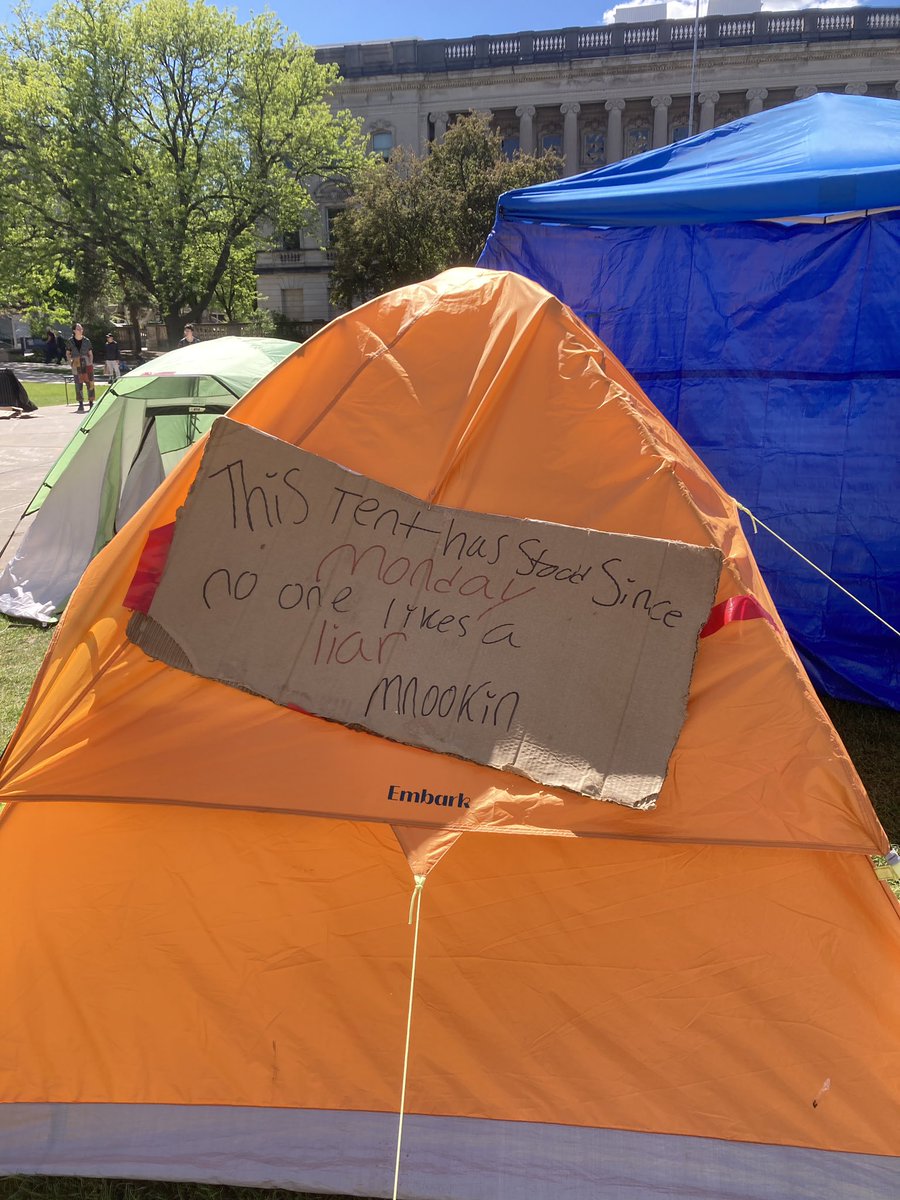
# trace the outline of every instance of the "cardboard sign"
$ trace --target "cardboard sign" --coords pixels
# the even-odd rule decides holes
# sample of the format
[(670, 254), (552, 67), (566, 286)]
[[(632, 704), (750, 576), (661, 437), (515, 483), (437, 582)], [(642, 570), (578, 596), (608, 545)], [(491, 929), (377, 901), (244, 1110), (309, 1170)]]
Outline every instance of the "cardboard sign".
[(194, 487), (177, 519), (172, 547), (148, 616), (134, 614), (128, 635), (152, 657), (302, 710), (392, 739), (520, 773), (540, 783), (636, 807), (652, 807), (682, 723), (697, 639), (714, 599), (721, 562), (719, 550), (429, 505), (224, 417), (213, 428)]

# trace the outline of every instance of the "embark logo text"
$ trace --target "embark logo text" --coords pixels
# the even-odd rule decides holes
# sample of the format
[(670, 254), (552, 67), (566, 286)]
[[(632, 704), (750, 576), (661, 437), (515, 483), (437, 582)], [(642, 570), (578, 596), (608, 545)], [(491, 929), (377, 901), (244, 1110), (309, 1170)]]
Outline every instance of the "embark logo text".
[(470, 799), (465, 793), (447, 794), (432, 793), (426, 789), (416, 790), (408, 790), (402, 789), (397, 785), (390, 785), (387, 794), (388, 800), (408, 803), (448, 807), (465, 808), (470, 808)]

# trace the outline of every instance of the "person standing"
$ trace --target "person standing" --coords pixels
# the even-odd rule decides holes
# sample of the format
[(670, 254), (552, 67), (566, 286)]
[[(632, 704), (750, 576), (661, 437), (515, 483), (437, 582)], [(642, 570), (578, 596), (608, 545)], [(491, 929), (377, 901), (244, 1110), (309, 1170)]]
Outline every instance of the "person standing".
[(52, 328), (48, 328), (45, 335), (44, 350), (44, 354), (45, 364), (49, 365), (57, 356), (58, 351), (57, 348), (56, 336)]
[(112, 333), (107, 333), (104, 349), (105, 367), (107, 377), (114, 382), (120, 378), (121, 372), (121, 355), (119, 346)]
[(95, 400), (95, 392), (92, 343), (85, 334), (83, 326), (80, 322), (74, 325), (73, 337), (67, 342), (67, 357), (72, 368), (78, 405), (77, 412), (84, 413), (83, 392), (86, 384), (88, 399), (88, 409), (92, 408)]
[(199, 340), (195, 335), (193, 324), (189, 323), (184, 326), (184, 335), (179, 343), (179, 347), (195, 344)]

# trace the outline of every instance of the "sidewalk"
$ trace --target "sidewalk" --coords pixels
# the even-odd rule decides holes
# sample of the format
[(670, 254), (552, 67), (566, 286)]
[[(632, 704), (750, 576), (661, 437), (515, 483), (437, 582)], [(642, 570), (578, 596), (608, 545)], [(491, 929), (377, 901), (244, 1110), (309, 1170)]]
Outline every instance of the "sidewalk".
[[(33, 415), (13, 418), (0, 410), (0, 549), (4, 546), (23, 511), (40, 485), (48, 471), (80, 425), (82, 418), (73, 406), (40, 407)], [(24, 532), (24, 527), (15, 537), (1, 557), (0, 568), (11, 558)]]
[(67, 378), (71, 381), (72, 375), (72, 369), (65, 361), (62, 365), (50, 364), (45, 364), (41, 361), (29, 360), (25, 361), (9, 361), (1, 365), (10, 369), (23, 382), (57, 382), (62, 383)]
[[(41, 361), (13, 361), (0, 363), (0, 366), (10, 368), (22, 383), (47, 383), (72, 384), (72, 367), (67, 364), (45, 364)], [(104, 361), (100, 359), (95, 362), (95, 378), (98, 383), (108, 383)], [(131, 356), (126, 356), (123, 361), (129, 369), (140, 364)], [(156, 355), (149, 355), (145, 349), (142, 353), (143, 360), (147, 361)]]

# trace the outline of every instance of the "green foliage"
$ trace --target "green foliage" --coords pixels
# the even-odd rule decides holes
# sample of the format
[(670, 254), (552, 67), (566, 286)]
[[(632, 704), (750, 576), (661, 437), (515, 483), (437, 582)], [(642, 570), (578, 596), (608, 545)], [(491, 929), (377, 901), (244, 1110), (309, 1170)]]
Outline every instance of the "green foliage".
[(278, 336), (275, 318), (272, 312), (263, 308), (257, 308), (248, 314), (244, 321), (245, 332), (247, 336), (266, 337), (274, 337)]
[(187, 317), (196, 320), (221, 289), (237, 310), (252, 307), (250, 294), (255, 232), (264, 217), (277, 229), (297, 226), (313, 206), (306, 182), (312, 176), (343, 179), (364, 161), (358, 122), (347, 113), (332, 114), (327, 101), (337, 77), (335, 67), (323, 64), (267, 11), (245, 23), (201, 0), (81, 0), (55, 6), (43, 20), (24, 6), (0, 36), (0, 206), (10, 216), (0, 233), (0, 283), (34, 294), (22, 269), (70, 273), (77, 307), (112, 280), (134, 297), (145, 297), (160, 308), (173, 335)]
[(511, 161), (503, 156), (501, 135), (491, 128), (486, 115), (473, 113), (456, 121), (424, 159), (400, 148), (386, 161), (370, 158), (354, 180), (354, 191), (345, 210), (334, 222), (335, 256), (331, 293), (337, 304), (348, 305), (396, 287), (424, 279), (448, 267), (475, 263), (492, 226), (498, 197), (505, 191), (560, 177), (563, 161), (555, 153), (537, 157), (518, 154)]
[(272, 311), (270, 315), (272, 319), (274, 330), (274, 337), (301, 342), (305, 341), (313, 332), (324, 325), (325, 321), (305, 322), (291, 318), (278, 311)]
[(215, 304), (223, 310), (229, 321), (253, 321), (257, 306), (257, 286), (255, 272), (255, 260), (257, 251), (260, 247), (260, 240), (252, 230), (247, 230), (234, 244), (227, 264), (214, 293)]
[[(0, 293), (10, 311), (26, 313), (34, 332), (40, 332), (48, 324), (67, 323), (76, 307), (77, 289), (74, 264), (68, 261), (52, 232), (8, 199), (0, 228)], [(0, 208), (10, 189), (4, 190), (0, 179)]]

